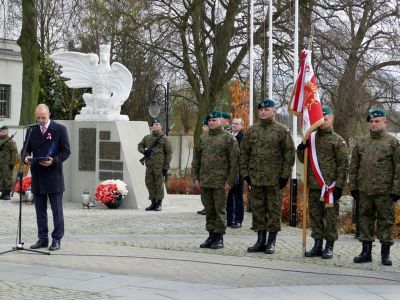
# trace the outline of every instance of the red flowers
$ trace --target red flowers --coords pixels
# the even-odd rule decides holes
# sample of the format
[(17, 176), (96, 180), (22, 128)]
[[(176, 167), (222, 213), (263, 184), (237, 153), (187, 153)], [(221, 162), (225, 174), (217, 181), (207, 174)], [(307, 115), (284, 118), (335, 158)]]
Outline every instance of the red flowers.
[[(23, 178), (22, 185), (22, 192), (25, 192), (30, 188), (31, 184), (31, 176), (26, 176), (28, 177)], [(19, 180), (18, 179), (15, 185), (14, 192), (19, 192), (20, 190)]]
[(115, 197), (120, 195), (120, 193), (116, 184), (105, 184), (101, 183), (96, 189), (95, 196), (97, 200), (105, 204), (110, 203), (114, 203), (115, 201)]

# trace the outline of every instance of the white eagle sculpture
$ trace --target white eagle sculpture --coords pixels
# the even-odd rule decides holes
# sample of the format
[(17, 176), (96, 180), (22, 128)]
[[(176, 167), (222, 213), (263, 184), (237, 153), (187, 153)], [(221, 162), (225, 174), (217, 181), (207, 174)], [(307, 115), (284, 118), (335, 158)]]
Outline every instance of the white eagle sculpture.
[(66, 52), (53, 54), (51, 56), (55, 63), (60, 65), (62, 73), (61, 76), (68, 79), (66, 83), (69, 88), (92, 88), (92, 94), (88, 93), (83, 94), (83, 98), (85, 102), (86, 106), (82, 108), (80, 114), (76, 115), (75, 120), (84, 121), (106, 121), (129, 120), (128, 116), (120, 114), (122, 104), (124, 103), (129, 96), (132, 86), (132, 76), (129, 70), (122, 64), (115, 62), (110, 66), (110, 45), (100, 45), (100, 63), (99, 56), (93, 53), (87, 54), (76, 52)]

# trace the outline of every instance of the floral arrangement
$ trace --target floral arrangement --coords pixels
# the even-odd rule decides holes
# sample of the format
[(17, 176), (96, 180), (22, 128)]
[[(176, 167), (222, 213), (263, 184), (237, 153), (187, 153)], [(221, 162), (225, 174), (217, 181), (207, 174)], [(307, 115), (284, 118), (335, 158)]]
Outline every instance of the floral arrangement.
[[(24, 193), (25, 192), (29, 189), (30, 189), (31, 185), (31, 180), (32, 180), (31, 176), (27, 176), (23, 178), (22, 183), (22, 187), (21, 191)], [(14, 192), (20, 193), (20, 186), (19, 181), (18, 179), (15, 185)]]
[(97, 200), (105, 204), (115, 203), (115, 199), (121, 196), (123, 197), (123, 196), (127, 195), (128, 191), (126, 185), (123, 181), (119, 180), (108, 180), (101, 182), (97, 187), (95, 192), (95, 196)]

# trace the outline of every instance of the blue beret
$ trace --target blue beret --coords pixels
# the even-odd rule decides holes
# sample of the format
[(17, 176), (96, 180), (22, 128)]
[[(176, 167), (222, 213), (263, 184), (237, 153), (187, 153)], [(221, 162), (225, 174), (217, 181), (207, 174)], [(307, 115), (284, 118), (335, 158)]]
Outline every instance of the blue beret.
[(332, 115), (332, 110), (327, 106), (323, 106), (322, 108), (323, 116), (330, 115)]
[(0, 130), (8, 130), (8, 127), (6, 125), (2, 125), (0, 128)]
[(371, 110), (370, 110), (368, 114), (367, 119), (368, 123), (371, 119), (378, 117), (386, 117), (386, 112), (384, 110), (380, 109), (373, 109)]
[(212, 118), (220, 118), (222, 117), (222, 113), (219, 111), (212, 111), (214, 112), (210, 112), (207, 117), (207, 119), (206, 117), (207, 121)]
[(268, 98), (262, 101), (258, 104), (258, 109), (262, 108), (275, 107), (276, 104), (274, 100), (272, 99), (268, 99)]
[(208, 119), (204, 119), (202, 122), (202, 124), (203, 126), (208, 125)]
[(222, 117), (225, 119), (230, 119), (231, 118), (230, 114), (226, 112), (222, 112)]

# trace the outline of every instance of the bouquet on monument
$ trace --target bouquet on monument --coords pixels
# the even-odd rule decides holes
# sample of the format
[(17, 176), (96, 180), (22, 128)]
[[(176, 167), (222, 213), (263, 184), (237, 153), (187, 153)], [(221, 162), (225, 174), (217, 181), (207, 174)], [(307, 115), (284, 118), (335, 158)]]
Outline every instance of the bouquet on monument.
[[(31, 185), (31, 176), (25, 176), (22, 181), (22, 185), (21, 192), (24, 193), (29, 189), (30, 189)], [(17, 180), (14, 188), (14, 192), (20, 193), (20, 184), (19, 180)]]
[(114, 204), (118, 201), (120, 202), (127, 194), (128, 193), (127, 186), (123, 181), (119, 180), (108, 180), (101, 182), (97, 187), (95, 192), (95, 196), (98, 201), (101, 202), (106, 205), (113, 204)]

